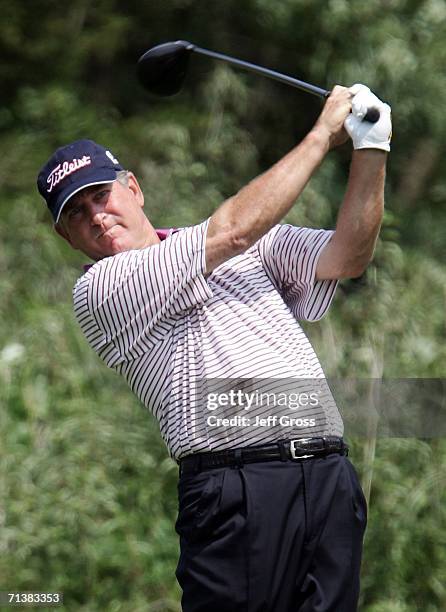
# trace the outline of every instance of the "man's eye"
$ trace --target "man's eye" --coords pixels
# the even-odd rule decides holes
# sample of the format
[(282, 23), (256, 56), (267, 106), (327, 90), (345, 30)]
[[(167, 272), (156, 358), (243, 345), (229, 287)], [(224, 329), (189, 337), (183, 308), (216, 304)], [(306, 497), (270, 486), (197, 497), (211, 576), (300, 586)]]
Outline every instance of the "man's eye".
[(107, 190), (103, 190), (96, 193), (94, 198), (96, 201), (100, 201), (104, 199), (104, 198), (108, 198), (108, 196), (110, 192), (110, 190), (106, 189)]
[(70, 218), (70, 219), (75, 217), (81, 212), (81, 208), (82, 207), (78, 206), (70, 209), (68, 213), (68, 218)]

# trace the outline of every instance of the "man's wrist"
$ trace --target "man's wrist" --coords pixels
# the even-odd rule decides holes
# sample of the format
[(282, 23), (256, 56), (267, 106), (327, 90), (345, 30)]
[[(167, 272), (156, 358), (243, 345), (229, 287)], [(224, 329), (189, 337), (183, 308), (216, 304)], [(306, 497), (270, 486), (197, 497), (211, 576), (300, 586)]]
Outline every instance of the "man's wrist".
[(315, 146), (320, 147), (324, 154), (329, 151), (330, 147), (331, 135), (330, 131), (322, 124), (317, 123), (312, 129), (307, 136), (307, 140), (315, 145)]
[(386, 150), (377, 148), (364, 148), (360, 149), (354, 149), (352, 154), (352, 158), (357, 158), (366, 161), (376, 160), (378, 163), (386, 160), (388, 153)]

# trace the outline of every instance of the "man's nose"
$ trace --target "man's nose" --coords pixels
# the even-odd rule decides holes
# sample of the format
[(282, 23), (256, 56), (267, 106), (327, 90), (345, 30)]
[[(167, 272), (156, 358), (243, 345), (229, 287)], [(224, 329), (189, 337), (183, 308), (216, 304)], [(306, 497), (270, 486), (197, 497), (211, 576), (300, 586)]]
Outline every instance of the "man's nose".
[(104, 223), (106, 217), (106, 213), (102, 210), (96, 210), (91, 213), (91, 223), (94, 227), (96, 225), (100, 226)]
[(104, 209), (104, 205), (101, 203), (93, 202), (89, 202), (88, 208), (91, 225), (95, 226), (96, 225), (102, 225), (107, 215)]

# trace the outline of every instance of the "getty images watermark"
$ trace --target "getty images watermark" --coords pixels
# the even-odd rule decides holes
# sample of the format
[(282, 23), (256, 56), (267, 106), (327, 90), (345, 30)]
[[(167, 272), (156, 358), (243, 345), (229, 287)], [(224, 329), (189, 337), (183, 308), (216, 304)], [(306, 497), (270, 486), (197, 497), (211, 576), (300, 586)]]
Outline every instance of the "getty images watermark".
[[(314, 427), (316, 423), (316, 417), (293, 416), (284, 412), (302, 409), (302, 408), (319, 406), (319, 392), (262, 392), (257, 389), (251, 392), (246, 392), (240, 389), (232, 389), (226, 392), (212, 392), (207, 394), (206, 405), (208, 411), (218, 411), (224, 408), (231, 408), (235, 411), (242, 410), (243, 414), (237, 413), (230, 416), (219, 416), (215, 414), (208, 415), (206, 421), (209, 427), (269, 427), (276, 426), (301, 428), (302, 427)], [(276, 414), (265, 414), (265, 408), (269, 411), (276, 408)], [(257, 413), (248, 417), (248, 411)]]
[(446, 436), (446, 379), (435, 378), (383, 379), (362, 378), (350, 379), (258, 379), (199, 379), (193, 391), (196, 406), (204, 406), (206, 410), (197, 410), (194, 414), (194, 423), (197, 428), (205, 427), (209, 431), (219, 429), (219, 435), (229, 434), (235, 428), (246, 437), (254, 434), (254, 428), (277, 428), (277, 432), (285, 435), (297, 433), (301, 435), (314, 435), (313, 431), (323, 431), (343, 422), (345, 435), (370, 436), (384, 437), (433, 438)]

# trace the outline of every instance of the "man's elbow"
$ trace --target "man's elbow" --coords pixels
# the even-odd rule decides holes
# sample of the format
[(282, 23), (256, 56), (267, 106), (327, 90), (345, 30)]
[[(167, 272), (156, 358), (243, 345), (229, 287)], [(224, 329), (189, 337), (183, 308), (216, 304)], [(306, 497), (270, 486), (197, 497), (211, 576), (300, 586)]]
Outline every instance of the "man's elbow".
[(373, 259), (377, 241), (378, 234), (378, 230), (372, 233), (372, 237), (368, 239), (364, 239), (355, 243), (351, 243), (349, 251), (344, 263), (345, 263), (347, 273), (346, 278), (357, 278), (363, 275)]
[(254, 243), (255, 239), (254, 239), (246, 233), (238, 230), (238, 228), (233, 228), (232, 232), (227, 236), (228, 243), (235, 254), (240, 254), (246, 251)]
[(351, 259), (345, 267), (342, 277), (346, 278), (358, 278), (362, 276), (365, 272), (368, 266), (371, 262), (373, 258), (373, 251), (371, 254), (361, 255)]
[(254, 242), (246, 228), (242, 226), (237, 216), (236, 212), (230, 204), (235, 200), (231, 197), (227, 202), (216, 211), (210, 220), (207, 235), (208, 240), (212, 240), (221, 243), (220, 247), (232, 256), (245, 252)]
[(353, 279), (361, 277), (365, 272), (367, 268), (367, 265), (363, 266), (354, 267), (347, 271), (345, 273), (342, 277), (347, 278)]

